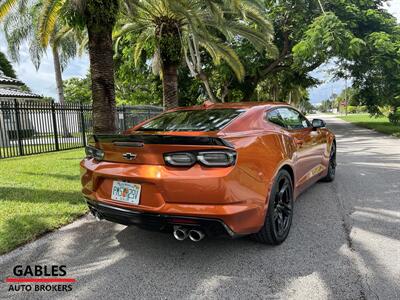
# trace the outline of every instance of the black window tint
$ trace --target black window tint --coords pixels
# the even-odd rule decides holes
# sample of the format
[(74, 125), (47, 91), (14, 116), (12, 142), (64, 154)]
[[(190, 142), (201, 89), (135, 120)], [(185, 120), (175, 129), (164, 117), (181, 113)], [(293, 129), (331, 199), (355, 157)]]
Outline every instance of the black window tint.
[(282, 127), (286, 127), (284, 122), (282, 118), (277, 109), (274, 110), (268, 113), (268, 121), (272, 122), (273, 123)]
[(209, 110), (201, 110), (179, 111), (167, 113), (160, 116), (148, 122), (138, 129), (140, 131), (213, 131), (220, 130), (235, 118), (241, 114), (245, 110), (233, 109), (213, 109)]
[(289, 108), (278, 108), (279, 113), (282, 118), (286, 128), (289, 129), (301, 129), (308, 128), (310, 125), (309, 121), (298, 112), (296, 110)]

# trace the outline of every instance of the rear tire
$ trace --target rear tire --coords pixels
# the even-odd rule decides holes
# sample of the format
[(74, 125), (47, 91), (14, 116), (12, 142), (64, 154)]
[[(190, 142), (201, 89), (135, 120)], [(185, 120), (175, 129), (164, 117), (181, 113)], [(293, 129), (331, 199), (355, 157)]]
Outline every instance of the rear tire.
[(272, 188), (268, 205), (268, 208), (263, 227), (261, 228), (259, 232), (252, 235), (255, 240), (261, 243), (272, 245), (279, 245), (286, 239), (289, 233), (292, 222), (293, 210), (293, 186), (290, 174), (285, 170), (281, 170), (276, 177), (274, 184)]
[(328, 171), (328, 175), (321, 179), (321, 181), (326, 182), (330, 182), (334, 181), (335, 177), (336, 169), (336, 145), (337, 144), (333, 143), (331, 149), (329, 162)]

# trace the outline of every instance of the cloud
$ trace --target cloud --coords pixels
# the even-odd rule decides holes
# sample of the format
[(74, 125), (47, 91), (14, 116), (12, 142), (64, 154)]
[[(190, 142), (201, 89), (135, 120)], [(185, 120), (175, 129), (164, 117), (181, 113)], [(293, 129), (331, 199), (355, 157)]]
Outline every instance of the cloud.
[(390, 0), (388, 4), (384, 6), (390, 13), (396, 17), (399, 22), (400, 22), (400, 1), (398, 0)]
[[(53, 58), (49, 50), (47, 54), (43, 56), (39, 70), (37, 72), (30, 59), (29, 52), (27, 45), (25, 43), (20, 50), (20, 59), (19, 63), (11, 62), (17, 74), (18, 78), (22, 81), (34, 92), (46, 96), (50, 96), (57, 100), (57, 94), (53, 64)], [(71, 60), (69, 64), (63, 73), (63, 79), (67, 79), (73, 77), (84, 77), (88, 71), (89, 63), (87, 55)], [(0, 50), (7, 55), (7, 44), (3, 33), (0, 31)]]

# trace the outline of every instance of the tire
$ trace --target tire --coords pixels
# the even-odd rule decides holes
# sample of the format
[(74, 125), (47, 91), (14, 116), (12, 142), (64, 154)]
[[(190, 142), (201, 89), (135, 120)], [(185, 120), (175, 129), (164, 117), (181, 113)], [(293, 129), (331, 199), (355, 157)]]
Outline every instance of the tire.
[(258, 233), (253, 234), (253, 238), (258, 242), (271, 245), (279, 245), (286, 239), (289, 233), (292, 222), (293, 212), (293, 186), (290, 174), (285, 170), (281, 170), (277, 175), (273, 186), (271, 192), (264, 224)]
[(322, 182), (330, 182), (334, 181), (335, 177), (336, 169), (336, 145), (337, 144), (333, 143), (331, 149), (329, 162), (328, 171), (328, 175), (321, 179)]

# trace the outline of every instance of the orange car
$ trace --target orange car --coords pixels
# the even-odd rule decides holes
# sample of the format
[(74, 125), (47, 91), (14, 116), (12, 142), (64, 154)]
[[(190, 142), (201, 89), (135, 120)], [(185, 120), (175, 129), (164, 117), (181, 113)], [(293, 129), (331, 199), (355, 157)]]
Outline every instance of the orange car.
[(175, 239), (198, 241), (209, 235), (226, 235), (232, 237), (252, 234), (257, 241), (270, 244), (280, 244), (287, 238), (292, 222), (293, 202), (302, 191), (319, 180), (332, 181), (335, 175), (336, 159), (336, 145), (334, 133), (325, 128), (325, 122), (317, 118), (311, 122), (295, 109), (284, 103), (258, 103), (211, 104), (170, 110), (129, 130), (121, 135), (93, 135), (86, 150), (87, 156), (81, 163), (81, 179), (84, 195), (91, 211), (96, 217), (127, 225), (136, 225), (144, 228), (173, 232)]

